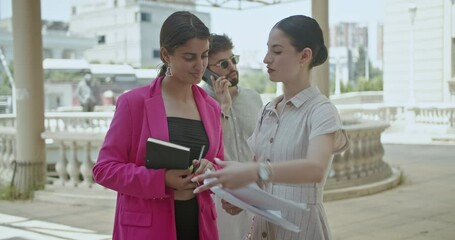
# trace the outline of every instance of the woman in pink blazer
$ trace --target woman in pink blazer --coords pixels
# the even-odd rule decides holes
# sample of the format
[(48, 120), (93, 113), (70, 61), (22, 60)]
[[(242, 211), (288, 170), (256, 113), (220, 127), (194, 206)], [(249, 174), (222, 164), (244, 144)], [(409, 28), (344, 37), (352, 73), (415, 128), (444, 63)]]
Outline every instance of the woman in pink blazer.
[(209, 192), (198, 194), (192, 193), (196, 185), (189, 180), (193, 177), (191, 170), (156, 169), (148, 169), (144, 166), (146, 141), (151, 137), (184, 145), (191, 148), (191, 159), (197, 159), (203, 145), (206, 146), (196, 174), (213, 167), (215, 157), (223, 159), (222, 131), (220, 118), (221, 112), (218, 104), (201, 89), (197, 86), (208, 63), (209, 30), (195, 15), (184, 11), (172, 13), (163, 24), (160, 36), (161, 58), (164, 63), (159, 75), (150, 85), (135, 89), (121, 95), (118, 100), (115, 114), (93, 170), (95, 181), (99, 184), (118, 192), (114, 226), (113, 239), (142, 239), (177, 240), (185, 239), (198, 240), (218, 240), (215, 207)]

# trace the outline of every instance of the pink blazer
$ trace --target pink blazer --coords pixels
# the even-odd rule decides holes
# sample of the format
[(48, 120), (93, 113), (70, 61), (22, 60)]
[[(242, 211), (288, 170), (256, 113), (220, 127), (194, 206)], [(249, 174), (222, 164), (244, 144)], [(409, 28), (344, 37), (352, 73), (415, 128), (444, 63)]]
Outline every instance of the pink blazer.
[[(165, 186), (165, 170), (154, 170), (145, 168), (145, 144), (148, 137), (153, 137), (168, 141), (169, 139), (167, 120), (161, 90), (161, 82), (163, 78), (159, 77), (148, 86), (141, 87), (130, 91), (120, 96), (117, 103), (116, 111), (93, 170), (94, 179), (99, 184), (118, 192), (114, 226), (113, 239), (125, 239), (130, 240), (140, 239), (175, 240), (176, 234), (174, 215), (174, 202), (173, 191)], [(223, 159), (222, 129), (220, 121), (220, 106), (200, 88), (194, 84), (192, 91), (204, 126), (209, 140), (209, 148), (205, 158), (212, 161), (216, 157)], [(199, 240), (218, 240), (218, 234), (216, 223), (216, 211), (209, 190), (197, 195), (199, 207)]]

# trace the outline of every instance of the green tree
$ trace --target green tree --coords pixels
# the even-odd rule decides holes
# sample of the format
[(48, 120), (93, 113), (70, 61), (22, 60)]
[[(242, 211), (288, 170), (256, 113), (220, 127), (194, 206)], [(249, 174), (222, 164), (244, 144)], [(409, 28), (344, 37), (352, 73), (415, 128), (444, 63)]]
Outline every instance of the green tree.
[(357, 60), (354, 65), (354, 79), (356, 80), (360, 78), (358, 77), (364, 77), (365, 75), (365, 63), (366, 59), (365, 50), (363, 47), (359, 47), (358, 52), (359, 52), (359, 56)]
[(254, 72), (241, 75), (240, 78), (239, 85), (243, 87), (252, 89), (256, 91), (261, 94), (264, 93), (272, 93), (276, 92), (276, 83), (271, 82), (266, 74), (261, 71), (262, 72)]
[[(5, 70), (1, 64), (0, 69), (1, 73), (0, 78), (0, 95), (11, 95), (12, 93), (12, 87), (10, 83), (9, 82), (8, 77)], [(14, 75), (14, 69), (13, 62), (10, 62), (9, 67), (9, 69), (12, 75)]]
[(369, 81), (365, 77), (365, 63), (366, 59), (365, 48), (359, 47), (358, 52), (359, 50), (359, 56), (357, 60), (354, 64), (354, 84), (352, 85), (348, 84), (347, 86), (341, 86), (341, 92), (360, 91), (379, 91), (383, 90), (383, 73), (381, 69), (373, 67), (370, 61), (368, 59), (368, 69)]
[(76, 82), (80, 80), (83, 76), (83, 74), (79, 72), (68, 72), (56, 70), (48, 70), (44, 72), (44, 79), (45, 81), (60, 82), (64, 82), (66, 81), (71, 82)]

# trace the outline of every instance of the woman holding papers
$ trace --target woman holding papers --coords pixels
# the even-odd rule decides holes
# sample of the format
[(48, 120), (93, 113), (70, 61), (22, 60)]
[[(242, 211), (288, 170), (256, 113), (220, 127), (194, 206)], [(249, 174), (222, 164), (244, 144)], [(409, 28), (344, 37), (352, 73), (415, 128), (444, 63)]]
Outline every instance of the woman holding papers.
[[(332, 239), (322, 202), (323, 189), (331, 164), (333, 154), (343, 151), (348, 148), (349, 143), (336, 108), (316, 87), (310, 85), (311, 73), (312, 68), (324, 63), (327, 58), (327, 49), (324, 43), (322, 31), (317, 22), (312, 18), (301, 15), (288, 17), (278, 22), (271, 30), (268, 41), (268, 51), (264, 59), (267, 66), (270, 80), (274, 82), (282, 82), (284, 94), (278, 97), (265, 106), (259, 117), (255, 131), (248, 141), (253, 152), (256, 163), (249, 163), (219, 162), (223, 169), (193, 178), (194, 182), (207, 178), (216, 177), (217, 180), (197, 188), (195, 192), (200, 192), (220, 183), (225, 188), (238, 188), (255, 181), (263, 185), (265, 190), (279, 197), (308, 205), (308, 212), (285, 211), (281, 213), (284, 218), (300, 227), (301, 231), (297, 233), (289, 231), (274, 225), (256, 216), (252, 228), (251, 239), (307, 240)], [(231, 211), (236, 212), (236, 208)]]
[(198, 159), (199, 155), (204, 156), (200, 161), (194, 160), (198, 165), (195, 174), (203, 173), (206, 169), (213, 169), (213, 161), (215, 157), (223, 159), (222, 131), (220, 119), (221, 113), (219, 105), (198, 86), (208, 62), (209, 39), (210, 34), (208, 29), (199, 18), (188, 12), (182, 11), (173, 13), (164, 22), (160, 31), (161, 58), (164, 63), (159, 75), (150, 85), (134, 89), (120, 96), (117, 103), (115, 114), (93, 170), (94, 179), (97, 183), (118, 192), (113, 237), (114, 239), (207, 240), (218, 240), (215, 206), (210, 193), (206, 192), (197, 195), (192, 192), (197, 185), (190, 181), (193, 176), (191, 169), (149, 169), (145, 168), (146, 144), (148, 137), (179, 144), (190, 148), (190, 160)]

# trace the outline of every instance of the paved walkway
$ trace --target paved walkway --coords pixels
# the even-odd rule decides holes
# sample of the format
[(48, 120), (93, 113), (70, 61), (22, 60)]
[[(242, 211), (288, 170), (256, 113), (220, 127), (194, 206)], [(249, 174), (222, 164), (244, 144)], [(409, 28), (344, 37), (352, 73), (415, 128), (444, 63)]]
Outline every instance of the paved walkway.
[[(392, 165), (399, 167), (404, 171), (404, 184), (394, 189), (366, 197), (328, 202), (326, 208), (334, 240), (367, 240), (384, 239), (391, 240), (420, 239), (455, 240), (455, 173), (455, 145), (397, 145), (385, 144), (385, 160)], [(77, 239), (110, 239), (114, 209), (110, 207), (100, 207), (49, 203), (36, 201), (0, 201), (0, 239), (4, 240)]]

